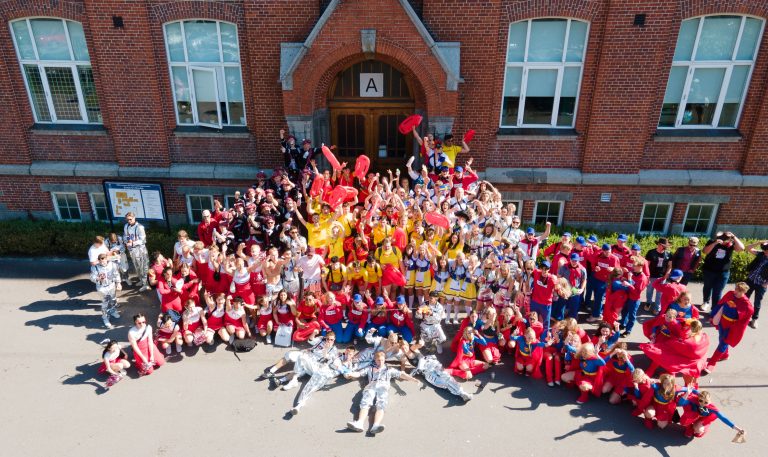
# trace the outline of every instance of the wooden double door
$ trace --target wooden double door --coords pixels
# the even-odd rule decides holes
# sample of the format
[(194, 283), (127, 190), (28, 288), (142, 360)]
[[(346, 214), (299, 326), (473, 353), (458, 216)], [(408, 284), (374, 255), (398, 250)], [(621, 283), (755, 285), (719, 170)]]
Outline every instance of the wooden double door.
[(371, 160), (371, 170), (378, 172), (384, 172), (388, 169), (403, 168), (405, 163), (413, 152), (414, 142), (412, 134), (402, 135), (397, 128), (403, 120), (413, 113), (413, 108), (373, 107), (352, 106), (354, 107), (330, 107), (330, 125), (332, 143), (337, 146), (336, 154), (339, 160), (348, 162), (350, 168), (354, 168), (355, 158), (360, 155), (367, 155)]

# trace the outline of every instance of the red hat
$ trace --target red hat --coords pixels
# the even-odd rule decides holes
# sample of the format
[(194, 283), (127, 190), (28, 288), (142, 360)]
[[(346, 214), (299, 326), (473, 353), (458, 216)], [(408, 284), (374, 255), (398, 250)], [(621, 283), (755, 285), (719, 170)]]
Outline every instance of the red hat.
[(262, 180), (267, 178), (267, 176), (265, 172), (264, 171), (260, 171), (256, 174), (256, 178)]
[(251, 202), (246, 205), (247, 210), (256, 209), (256, 207), (255, 203)]
[(306, 139), (306, 138), (302, 140), (302, 145), (306, 144), (310, 144), (312, 143), (310, 139)]

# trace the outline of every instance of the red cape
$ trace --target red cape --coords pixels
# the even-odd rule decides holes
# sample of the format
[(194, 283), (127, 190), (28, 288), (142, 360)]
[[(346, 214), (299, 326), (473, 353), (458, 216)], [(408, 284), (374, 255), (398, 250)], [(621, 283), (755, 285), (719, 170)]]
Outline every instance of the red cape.
[(702, 370), (707, 364), (707, 355), (709, 347), (709, 339), (706, 333), (702, 333), (698, 343), (692, 338), (681, 339), (675, 338), (658, 338), (655, 343), (648, 343), (642, 344), (638, 347), (654, 362), (670, 373), (679, 373), (696, 378), (700, 376)]

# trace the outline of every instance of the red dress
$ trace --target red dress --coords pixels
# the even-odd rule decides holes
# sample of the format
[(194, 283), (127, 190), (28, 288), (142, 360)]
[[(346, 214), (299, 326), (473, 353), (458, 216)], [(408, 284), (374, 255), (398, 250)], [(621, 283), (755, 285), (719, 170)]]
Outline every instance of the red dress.
[(181, 313), (182, 309), (181, 295), (173, 288), (173, 284), (169, 284), (169, 282), (162, 279), (157, 282), (157, 290), (160, 295), (161, 303), (161, 312), (165, 313), (171, 309)]
[(527, 343), (524, 336), (514, 336), (513, 339), (517, 342), (515, 354), (515, 363), (521, 365), (525, 368), (530, 364), (533, 368), (530, 375), (535, 378), (541, 378), (542, 376), (540, 368), (543, 356), (543, 350), (542, 343), (537, 340), (531, 343)]
[(232, 277), (233, 284), (235, 285), (235, 290), (234, 297), (241, 297), (245, 304), (252, 305), (255, 303), (255, 295), (252, 289), (251, 282), (251, 273), (244, 269), (244, 272), (236, 271)]
[(320, 332), (321, 328), (316, 316), (318, 310), (316, 306), (310, 306), (305, 303), (307, 302), (302, 301), (297, 308), (298, 314), (296, 320), (306, 325), (304, 328), (297, 328), (293, 335), (293, 340), (297, 342), (307, 341), (315, 331)]
[(230, 325), (234, 326), (236, 330), (239, 329), (245, 329), (241, 318), (245, 315), (245, 311), (242, 307), (238, 312), (233, 309), (226, 312), (224, 317), (224, 321), (226, 325)]
[(484, 365), (476, 363), (477, 361), (475, 357), (474, 339), (469, 341), (463, 338), (461, 338), (457, 346), (459, 346), (459, 350), (451, 364), (449, 366), (448, 370), (451, 375), (466, 379), (466, 370), (461, 368), (462, 365), (467, 366), (469, 371), (474, 375), (481, 373), (486, 369)]
[(212, 310), (206, 309), (207, 325), (209, 330), (216, 332), (224, 327), (224, 318), (225, 312), (224, 308), (218, 309), (219, 308)]

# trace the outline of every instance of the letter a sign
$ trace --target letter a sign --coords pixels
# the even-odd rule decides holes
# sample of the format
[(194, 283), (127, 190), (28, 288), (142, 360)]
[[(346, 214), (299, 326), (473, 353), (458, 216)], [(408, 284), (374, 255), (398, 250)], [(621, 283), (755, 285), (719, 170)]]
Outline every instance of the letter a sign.
[(384, 88), (383, 83), (383, 73), (360, 73), (360, 97), (383, 97)]

